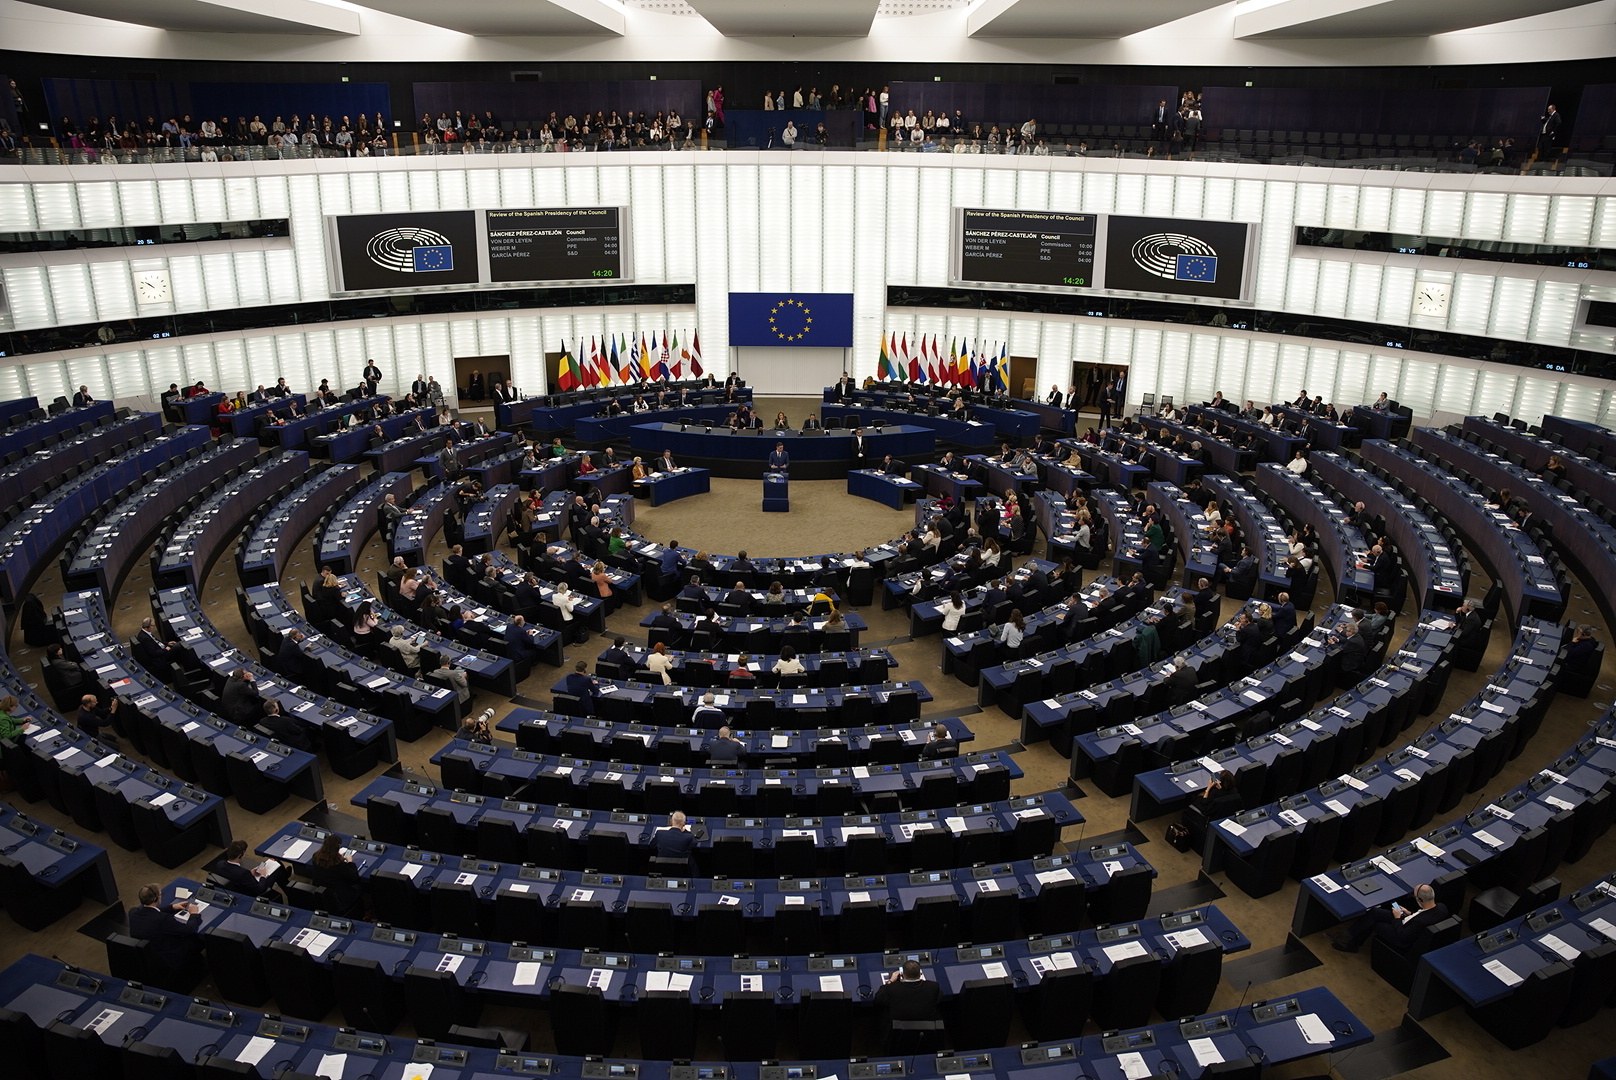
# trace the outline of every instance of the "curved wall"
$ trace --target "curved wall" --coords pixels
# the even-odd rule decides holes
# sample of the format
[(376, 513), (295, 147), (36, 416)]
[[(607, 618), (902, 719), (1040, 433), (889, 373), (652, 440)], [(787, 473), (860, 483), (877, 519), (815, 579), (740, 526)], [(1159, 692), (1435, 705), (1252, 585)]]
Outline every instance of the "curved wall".
[[(1385, 388), (1424, 415), (1501, 409), (1526, 416), (1547, 409), (1604, 420), (1612, 405), (1603, 381), (1330, 342), (1125, 321), (885, 309), (886, 286), (947, 284), (953, 207), (1083, 211), (1246, 221), (1257, 225), (1253, 301), (1261, 308), (1616, 353), (1616, 335), (1577, 329), (1585, 296), (1613, 285), (1597, 271), (1295, 247), (1297, 225), (1584, 247), (1616, 248), (1616, 182), (1606, 179), (1452, 175), (1132, 160), (819, 153), (771, 153), (476, 156), (187, 165), (23, 168), (0, 174), (0, 232), (288, 217), (291, 239), (0, 256), (11, 321), (19, 329), (74, 325), (153, 314), (323, 300), (331, 297), (322, 218), (330, 214), (488, 207), (629, 205), (638, 282), (695, 284), (695, 312), (579, 309), (394, 319), (23, 357), (0, 371), (0, 392), (53, 395), (86, 381), (122, 398), (161, 390), (193, 362), (219, 385), (353, 375), (371, 357), (402, 385), (425, 365), (443, 378), (453, 356), (511, 352), (518, 381), (534, 391), (542, 384), (542, 353), (599, 334), (699, 330), (708, 366), (727, 366), (728, 292), (796, 290), (855, 294), (855, 373), (874, 373), (878, 340), (888, 331), (1008, 342), (1011, 353), (1039, 357), (1039, 385), (1064, 381), (1073, 360), (1134, 364), (1131, 389), (1198, 399), (1219, 388), (1232, 397), (1290, 396), (1299, 385), (1346, 401)], [(140, 306), (133, 292), (135, 271), (167, 267), (175, 291), (172, 305)], [(1449, 282), (1452, 304), (1441, 318), (1415, 316), (1411, 309), (1416, 281)]]

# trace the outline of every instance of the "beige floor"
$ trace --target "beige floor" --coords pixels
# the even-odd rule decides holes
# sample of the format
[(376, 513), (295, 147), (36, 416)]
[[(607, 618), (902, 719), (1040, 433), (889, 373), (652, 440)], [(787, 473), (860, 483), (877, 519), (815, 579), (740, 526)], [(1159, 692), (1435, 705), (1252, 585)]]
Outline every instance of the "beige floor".
[[(723, 553), (744, 549), (755, 555), (790, 555), (846, 550), (892, 538), (913, 523), (912, 510), (897, 511), (846, 495), (843, 483), (829, 481), (793, 483), (791, 514), (761, 514), (757, 481), (714, 480), (712, 494), (639, 511), (637, 529), (648, 536)], [(1521, 1076), (1581, 1078), (1591, 1061), (1616, 1052), (1609, 1013), (1576, 1028), (1556, 1032), (1528, 1053), (1507, 1054), (1459, 1009), (1425, 1022), (1426, 1029), (1453, 1056), (1407, 1075), (1425, 1079), (1514, 1080)], [(862, 612), (871, 625), (865, 642), (890, 645), (905, 678), (922, 679), (937, 699), (925, 711), (927, 717), (965, 713), (981, 747), (1002, 746), (1015, 740), (1020, 725), (995, 709), (975, 713), (975, 690), (939, 672), (941, 638), (934, 636), (908, 642), (906, 614), (880, 611), (879, 603)], [(1286, 979), (1249, 988), (1248, 1001), (1326, 984), (1377, 1033), (1397, 1028), (1407, 1002), (1370, 971), (1366, 954), (1346, 956), (1332, 952), (1322, 934), (1305, 941), (1323, 964)], [(1588, 700), (1560, 699), (1527, 750), (1485, 789), (1489, 796), (1517, 784), (1565, 747), (1613, 696), (1608, 677)], [(46, 931), (31, 935), (14, 928), (0, 937), (0, 965), (28, 952), (52, 955), (94, 970), (105, 970), (104, 949), (76, 928), (97, 913), (88, 906)], [(1261, 950), (1284, 945), (1297, 892), (1294, 883), (1271, 897), (1253, 901), (1232, 886), (1218, 904)], [(1159, 870), (1158, 890), (1195, 881), (1199, 861), (1161, 842), (1165, 818), (1141, 826), (1149, 841), (1142, 853)], [(204, 586), (204, 599), (213, 620), (240, 645), (251, 647), (233, 603), (234, 563), (225, 558)], [(1016, 756), (1027, 776), (1014, 785), (1018, 794), (1049, 790), (1065, 783), (1068, 763), (1042, 743)], [(253, 843), (308, 809), (290, 800), (268, 815), (254, 815), (228, 803), (234, 834)], [(1078, 804), (1087, 821), (1083, 836), (1101, 835), (1127, 825), (1127, 802), (1091, 791)], [(128, 637), (148, 609), (144, 558), (112, 606), (118, 631)], [(175, 876), (114, 845), (111, 858), (126, 903), (141, 883)], [(1562, 866), (1559, 876), (1569, 892), (1616, 866), (1616, 833), (1578, 864)], [(433, 776), (427, 759), (447, 741), (442, 733), (400, 747), (405, 768)], [(1480, 675), (1455, 673), (1443, 702), (1444, 710), (1468, 698), (1483, 683)], [(327, 774), (327, 799), (338, 809), (371, 777), (348, 781)], [(643, 640), (636, 624), (645, 610), (625, 609), (613, 615), (609, 628)], [(557, 672), (543, 668), (518, 689), (526, 696), (545, 698)], [(1497, 628), (1481, 672), (1495, 669), (1508, 650), (1508, 627)], [(1603, 624), (1580, 585), (1572, 599), (1569, 618)], [(26, 676), (37, 677), (38, 657), (13, 635), (11, 654)], [(1294, 1078), (1327, 1071), (1323, 1059), (1278, 1069), (1269, 1075)], [(35, 589), (51, 609), (60, 596), (60, 582), (53, 569)], [(366, 579), (384, 562), (379, 543), (370, 544), (359, 567)], [(1232, 1007), (1247, 989), (1223, 983), (1212, 1007)], [(794, 419), (807, 410), (807, 402), (761, 401), (766, 416), (783, 407)], [(509, 1020), (533, 1025), (536, 1046), (550, 1038), (543, 1017), (515, 1016)], [(77, 831), (42, 803), (23, 807), (44, 821)], [(310, 571), (306, 538), (289, 573), (305, 577)], [(504, 715), (511, 703), (483, 693), (475, 704)], [(593, 658), (602, 646), (599, 638), (567, 658)], [(632, 1052), (632, 1039), (619, 1042), (619, 1052)], [(1351, 1068), (1351, 1052), (1339, 1063)]]

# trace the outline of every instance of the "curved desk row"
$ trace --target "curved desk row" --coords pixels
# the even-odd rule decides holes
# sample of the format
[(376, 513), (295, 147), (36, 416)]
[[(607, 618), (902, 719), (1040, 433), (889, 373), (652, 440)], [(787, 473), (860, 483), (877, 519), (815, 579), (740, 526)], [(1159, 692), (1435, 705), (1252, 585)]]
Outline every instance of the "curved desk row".
[(306, 407), (307, 399), (304, 394), (296, 393), (269, 397), (248, 405), (245, 409), (234, 410), (228, 415), (231, 432), (238, 438), (258, 439), (266, 447), (272, 442), (264, 432), (273, 424), (276, 416), (290, 416), (293, 407), (301, 411)]
[(1264, 424), (1257, 420), (1249, 420), (1232, 413), (1202, 405), (1192, 405), (1186, 412), (1187, 418), (1198, 425), (1216, 421), (1224, 428), (1231, 428), (1245, 433), (1252, 441), (1253, 447), (1258, 449), (1261, 460), (1283, 464), (1289, 462), (1297, 451), (1307, 449), (1308, 439)]
[(837, 420), (836, 426), (850, 430), (863, 426), (869, 436), (877, 426), (907, 426), (925, 428), (935, 432), (939, 440), (966, 448), (987, 448), (995, 445), (997, 437), (992, 425), (965, 419), (952, 412), (936, 415), (894, 408), (827, 403), (821, 410), (822, 422)]
[(0, 900), (15, 922), (26, 929), (38, 931), (73, 911), (85, 897), (104, 905), (118, 903), (119, 897), (107, 849), (32, 819), (8, 804), (0, 804), (0, 847), (5, 853), (0, 873), (5, 885)]
[[(645, 876), (590, 869), (569, 869), (496, 860), (506, 844), (479, 843), (476, 854), (448, 855), (375, 840), (348, 839), (360, 881), (367, 886), (385, 921), (402, 926), (477, 934), (485, 927), (514, 941), (557, 940), (559, 914), (596, 913), (594, 940), (577, 943), (598, 946), (622, 923), (637, 923), (635, 908), (662, 907), (672, 919), (663, 932), (686, 941), (720, 923), (731, 929), (728, 939), (698, 951), (731, 955), (751, 931), (763, 936), (781, 932), (792, 918), (810, 912), (838, 921), (821, 929), (824, 947), (852, 952), (880, 951), (907, 914), (941, 904), (994, 912), (1006, 922), (986, 925), (983, 940), (999, 940), (1018, 924), (1032, 933), (1065, 934), (1087, 925), (1142, 919), (1156, 872), (1131, 844), (1095, 845), (1077, 853), (1009, 861), (992, 854), (968, 869), (820, 876), (810, 869), (776, 878), (733, 875), (698, 877), (676, 873)], [(259, 845), (257, 852), (310, 874), (310, 860), (328, 831), (312, 825), (292, 822)], [(957, 938), (923, 944), (953, 945)], [(638, 947), (637, 929), (627, 929)]]
[(617, 386), (543, 398), (533, 398), (495, 405), (496, 426), (503, 430), (520, 430), (525, 424), (537, 435), (547, 438), (573, 430), (579, 421), (599, 415), (608, 399), (632, 399), (631, 394), (639, 394), (649, 385), (672, 396), (672, 403), (664, 402), (664, 408), (676, 408), (682, 405), (723, 405), (730, 409), (753, 400), (753, 391), (744, 384), (734, 389), (733, 394), (724, 386), (709, 387), (699, 382), (686, 380)]
[(147, 548), (151, 540), (186, 503), (231, 478), (234, 472), (252, 466), (260, 450), (256, 443), (238, 440), (226, 445), (211, 445), (184, 462), (175, 464), (114, 502), (103, 506), (94, 524), (77, 546), (64, 555), (62, 571), (64, 585), (70, 589), (96, 585), (109, 596), (116, 595), (136, 556)]
[(851, 433), (835, 430), (811, 432), (757, 430), (734, 433), (717, 427), (710, 431), (694, 427), (682, 430), (679, 424), (639, 424), (630, 429), (630, 447), (641, 456), (660, 454), (664, 449), (671, 450), (676, 462), (701, 464), (720, 475), (760, 476), (777, 443), (783, 443), (791, 461), (791, 472), (799, 479), (825, 479), (845, 476), (847, 469), (866, 463), (879, 462), (887, 453), (899, 459), (930, 457), (935, 453), (936, 435), (931, 429), (905, 425), (879, 432), (867, 431), (863, 438), (862, 458)]
[(155, 590), (152, 602), (153, 613), (166, 636), (190, 653), (212, 673), (213, 678), (221, 680), (238, 668), (246, 667), (255, 674), (254, 687), (262, 697), (277, 699), (285, 716), (318, 730), (331, 768), (339, 775), (349, 779), (363, 774), (379, 763), (397, 761), (396, 733), (392, 720), (340, 703), (299, 685), (292, 685), (237, 648), (204, 614), (198, 594), (187, 586)]
[[(1235, 475), (1252, 471), (1257, 465), (1257, 453), (1250, 449), (1239, 447), (1227, 439), (1207, 428), (1140, 413), (1135, 422), (1148, 434), (1154, 430), (1157, 444), (1167, 444), (1172, 436), (1181, 436), (1189, 441), (1201, 443), (1205, 464), (1215, 471)], [(1220, 417), (1206, 417), (1205, 422), (1218, 424)]]
[[(1009, 760), (999, 753), (983, 752), (917, 762), (929, 725), (890, 725), (856, 729), (814, 729), (776, 736), (788, 751), (793, 744), (804, 754), (821, 734), (847, 744), (855, 740), (891, 751), (862, 764), (832, 767), (796, 766), (787, 755), (750, 769), (740, 763), (694, 768), (652, 760), (600, 759), (596, 754), (601, 742), (622, 733), (648, 742), (654, 731), (594, 721), (567, 726), (524, 709), (500, 722), (500, 730), (516, 730), (520, 748), (454, 741), (431, 759), (443, 772), (443, 786), (468, 793), (506, 793), (539, 803), (666, 813), (679, 808), (712, 816), (745, 811), (767, 817), (836, 812), (829, 804), (830, 788), (844, 789), (840, 801), (848, 814), (855, 799), (879, 808), (939, 809), (960, 803), (1001, 801), (1008, 798)], [(698, 748), (710, 739), (710, 733), (691, 728), (668, 731), (662, 742)], [(569, 745), (557, 756), (530, 751), (541, 735)], [(945, 724), (965, 742), (973, 737), (957, 717)], [(757, 742), (757, 733), (742, 732), (743, 741)]]
[(97, 401), (92, 404), (41, 417), (10, 428), (0, 433), (0, 456), (18, 452), (32, 452), (70, 432), (81, 431), (87, 423), (93, 427), (107, 423), (115, 416), (115, 410), (112, 401)]
[[(1212, 538), (1203, 507), (1197, 505), (1175, 484), (1155, 479), (1146, 486), (1149, 499), (1163, 512), (1163, 525), (1168, 529), (1167, 550), (1158, 552), (1159, 566), (1169, 566), (1175, 554), (1182, 562), (1184, 584), (1195, 585), (1202, 577), (1216, 581), (1220, 567), (1217, 542)], [(1169, 570), (1163, 580), (1172, 576)], [(1260, 540), (1253, 548), (1260, 548)]]
[[(1511, 520), (1506, 512), (1488, 507), (1485, 496), (1446, 472), (1446, 466), (1426, 460), (1406, 448), (1371, 439), (1360, 446), (1361, 459), (1384, 470), (1432, 506), (1465, 537), (1470, 547), (1484, 558), (1495, 581), (1501, 582), (1512, 620), (1527, 616), (1557, 619), (1565, 612), (1566, 599), (1559, 581), (1538, 543)], [(1441, 454), (1446, 440), (1438, 444), (1421, 443), (1430, 452)]]
[(378, 419), (360, 415), (352, 425), (308, 437), (307, 443), (311, 456), (334, 463), (356, 462), (370, 449), (379, 426), (383, 445), (412, 436), (427, 434), (447, 434), (449, 429), (438, 430), (437, 415), (433, 409), (425, 407)]
[(1306, 702), (1309, 686), (1316, 697), (1326, 674), (1333, 671), (1341, 644), (1332, 637), (1351, 616), (1348, 609), (1331, 607), (1321, 625), (1290, 646), (1290, 651), (1244, 678), (1212, 694), (1129, 723), (1078, 736), (1074, 742), (1071, 771), (1074, 781), (1091, 775), (1106, 793), (1117, 797), (1132, 790), (1132, 779), (1144, 768), (1147, 753), (1175, 762), (1218, 726), (1243, 723), (1259, 712), (1270, 711), (1294, 702), (1297, 708)]
[(1373, 599), (1374, 575), (1359, 563), (1368, 560), (1369, 542), (1360, 528), (1347, 520), (1344, 509), (1321, 487), (1308, 477), (1295, 475), (1278, 464), (1266, 463), (1258, 467), (1254, 475), (1254, 485), (1295, 520), (1311, 526), (1319, 540), (1318, 556), (1324, 561), (1337, 585), (1337, 600), (1342, 603), (1361, 605)]
[(1428, 712), (1439, 698), (1445, 678), (1443, 662), (1452, 649), (1454, 621), (1439, 612), (1427, 611), (1396, 653), (1373, 674), (1329, 702), (1275, 728), (1198, 758), (1190, 758), (1135, 775), (1131, 816), (1141, 821), (1180, 809), (1204, 791), (1215, 770), (1233, 773), (1243, 790), (1260, 790), (1263, 802), (1274, 802), (1357, 767), (1368, 752), (1387, 744), (1412, 723), (1416, 713)]
[(341, 502), (364, 482), (364, 475), (358, 465), (344, 464), (329, 467), (309, 477), (286, 495), (269, 506), (243, 538), (237, 550), (238, 571), (244, 584), (257, 584), (280, 579), (296, 544), (334, 504)]
[[(498, 730), (514, 735), (519, 750), (573, 757), (588, 761), (660, 766), (663, 775), (684, 776), (691, 767), (706, 765), (710, 731), (700, 727), (673, 728), (568, 716), (519, 707), (498, 722)], [(890, 764), (916, 759), (935, 723), (944, 723), (958, 747), (974, 741), (975, 735), (957, 716), (940, 720), (847, 727), (785, 729), (731, 732), (742, 744), (740, 766), (749, 762), (771, 770)], [(585, 785), (587, 773), (573, 773), (571, 783)], [(477, 788), (445, 779), (446, 786), (473, 790)], [(480, 752), (470, 751), (479, 767), (486, 759)], [(478, 770), (483, 783), (499, 775)], [(457, 775), (472, 780), (462, 769)]]
[(306, 452), (296, 451), (263, 459), (220, 488), (180, 522), (168, 522), (166, 538), (152, 549), (153, 581), (159, 585), (184, 584), (199, 588), (226, 545), (257, 510), (306, 474), (310, 463)]
[(76, 728), (60, 725), (55, 717), (32, 717), (18, 741), (1, 743), (7, 772), (22, 797), (32, 803), (46, 798), (54, 809), (75, 819), (98, 820), (109, 837), (127, 850), (143, 850), (148, 858), (162, 866), (175, 867), (194, 858), (209, 845), (222, 846), (231, 842), (230, 823), (221, 797), (181, 782), (121, 754)]
[(6, 517), (36, 501), (40, 494), (68, 482), (85, 466), (113, 457), (122, 450), (148, 442), (163, 433), (162, 417), (155, 413), (136, 413), (120, 419), (111, 417), (87, 431), (35, 451), (0, 470), (0, 509)]
[(402, 507), (413, 489), (412, 476), (406, 472), (390, 472), (369, 479), (360, 489), (350, 489), (344, 501), (329, 510), (328, 517), (313, 539), (316, 568), (329, 567), (339, 575), (352, 572), (364, 546), (380, 528), (381, 507), (390, 493)]
[[(1417, 606), (1452, 610), (1464, 599), (1469, 581), (1468, 566), (1462, 548), (1456, 549), (1428, 517), (1393, 487), (1346, 458), (1332, 452), (1314, 452), (1309, 459), (1309, 467), (1321, 480), (1351, 502), (1364, 501), (1367, 510), (1380, 518), (1414, 581)], [(1401, 594), (1391, 606), (1394, 611), (1400, 610)]]
[[(136, 749), (185, 780), (220, 796), (235, 796), (244, 809), (264, 813), (292, 794), (311, 801), (323, 797), (323, 780), (315, 755), (278, 743), (218, 717), (179, 695), (129, 656), (114, 636), (102, 592), (90, 590), (63, 596), (62, 622), (83, 663), (120, 703), (117, 718)], [(87, 828), (95, 828), (88, 820), (79, 822)]]
[(374, 395), (351, 401), (344, 401), (335, 406), (319, 407), (320, 399), (315, 397), (313, 408), (301, 417), (288, 417), (283, 424), (277, 421), (262, 430), (261, 437), (268, 440), (268, 444), (283, 449), (296, 449), (308, 446), (321, 435), (344, 428), (348, 415), (367, 414), (371, 409), (387, 400), (384, 395)]
[(1252, 494), (1240, 480), (1231, 477), (1209, 476), (1203, 479), (1203, 487), (1227, 506), (1237, 522), (1241, 539), (1258, 560), (1257, 582), (1261, 588), (1260, 595), (1270, 599), (1291, 587), (1292, 579), (1287, 566), (1289, 543), (1286, 533), (1277, 519), (1257, 497)]
[(1440, 897), (1456, 899), (1466, 881), (1482, 889), (1502, 880), (1540, 877), (1569, 855), (1580, 857), (1610, 827), (1608, 804), (1616, 794), (1616, 749), (1610, 738), (1616, 727), (1608, 716), (1566, 754), (1508, 794), (1454, 822), (1368, 860), (1308, 878), (1299, 893), (1291, 930), (1300, 937), (1358, 916), (1370, 908), (1408, 896), (1419, 884), (1434, 884)]
[(164, 467), (182, 459), (212, 442), (207, 428), (189, 426), (139, 445), (117, 460), (101, 463), (33, 503), (26, 511), (0, 528), (0, 598), (12, 604), (20, 600), (44, 567), (46, 560), (66, 543), (72, 533), (95, 512)]

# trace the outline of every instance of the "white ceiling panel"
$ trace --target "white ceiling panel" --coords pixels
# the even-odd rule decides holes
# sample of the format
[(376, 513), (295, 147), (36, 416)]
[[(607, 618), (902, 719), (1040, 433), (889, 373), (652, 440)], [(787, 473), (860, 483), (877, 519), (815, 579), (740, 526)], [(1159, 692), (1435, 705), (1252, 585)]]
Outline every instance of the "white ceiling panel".
[(623, 8), (609, 0), (439, 0), (353, 0), (378, 11), (475, 36), (588, 35), (623, 35), (625, 27)]
[(1272, 3), (1254, 0), (1236, 5), (1235, 30), (1236, 37), (1272, 36), (1287, 37), (1370, 38), (1422, 36), (1464, 30), (1580, 6), (1585, 0), (1278, 0)]
[(776, 0), (688, 0), (689, 5), (719, 32), (729, 37), (864, 37), (868, 35), (879, 5), (878, 0), (816, 0), (800, 4), (780, 2)]
[(967, 32), (975, 37), (1033, 38), (1058, 37), (1107, 39), (1123, 37), (1172, 22), (1200, 11), (1221, 6), (1223, 0), (1060, 0), (984, 0), (967, 15)]
[(359, 34), (360, 22), (358, 13), (310, 0), (123, 0), (52, 0), (51, 8), (105, 19), (169, 30), (221, 33), (254, 33)]

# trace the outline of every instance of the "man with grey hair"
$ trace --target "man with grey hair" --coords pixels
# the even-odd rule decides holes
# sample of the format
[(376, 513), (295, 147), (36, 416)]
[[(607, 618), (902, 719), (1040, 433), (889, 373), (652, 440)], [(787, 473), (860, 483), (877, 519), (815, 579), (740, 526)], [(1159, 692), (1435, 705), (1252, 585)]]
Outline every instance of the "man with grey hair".
[(1332, 947), (1341, 952), (1356, 952), (1371, 936), (1383, 940), (1396, 949), (1407, 950), (1418, 938), (1421, 930), (1446, 918), (1449, 914), (1445, 906), (1437, 902), (1435, 889), (1429, 884), (1421, 884), (1415, 888), (1413, 895), (1414, 907), (1410, 908), (1399, 902), (1393, 903), (1390, 908), (1375, 908), (1366, 912), (1355, 920), (1344, 940), (1335, 941)]

